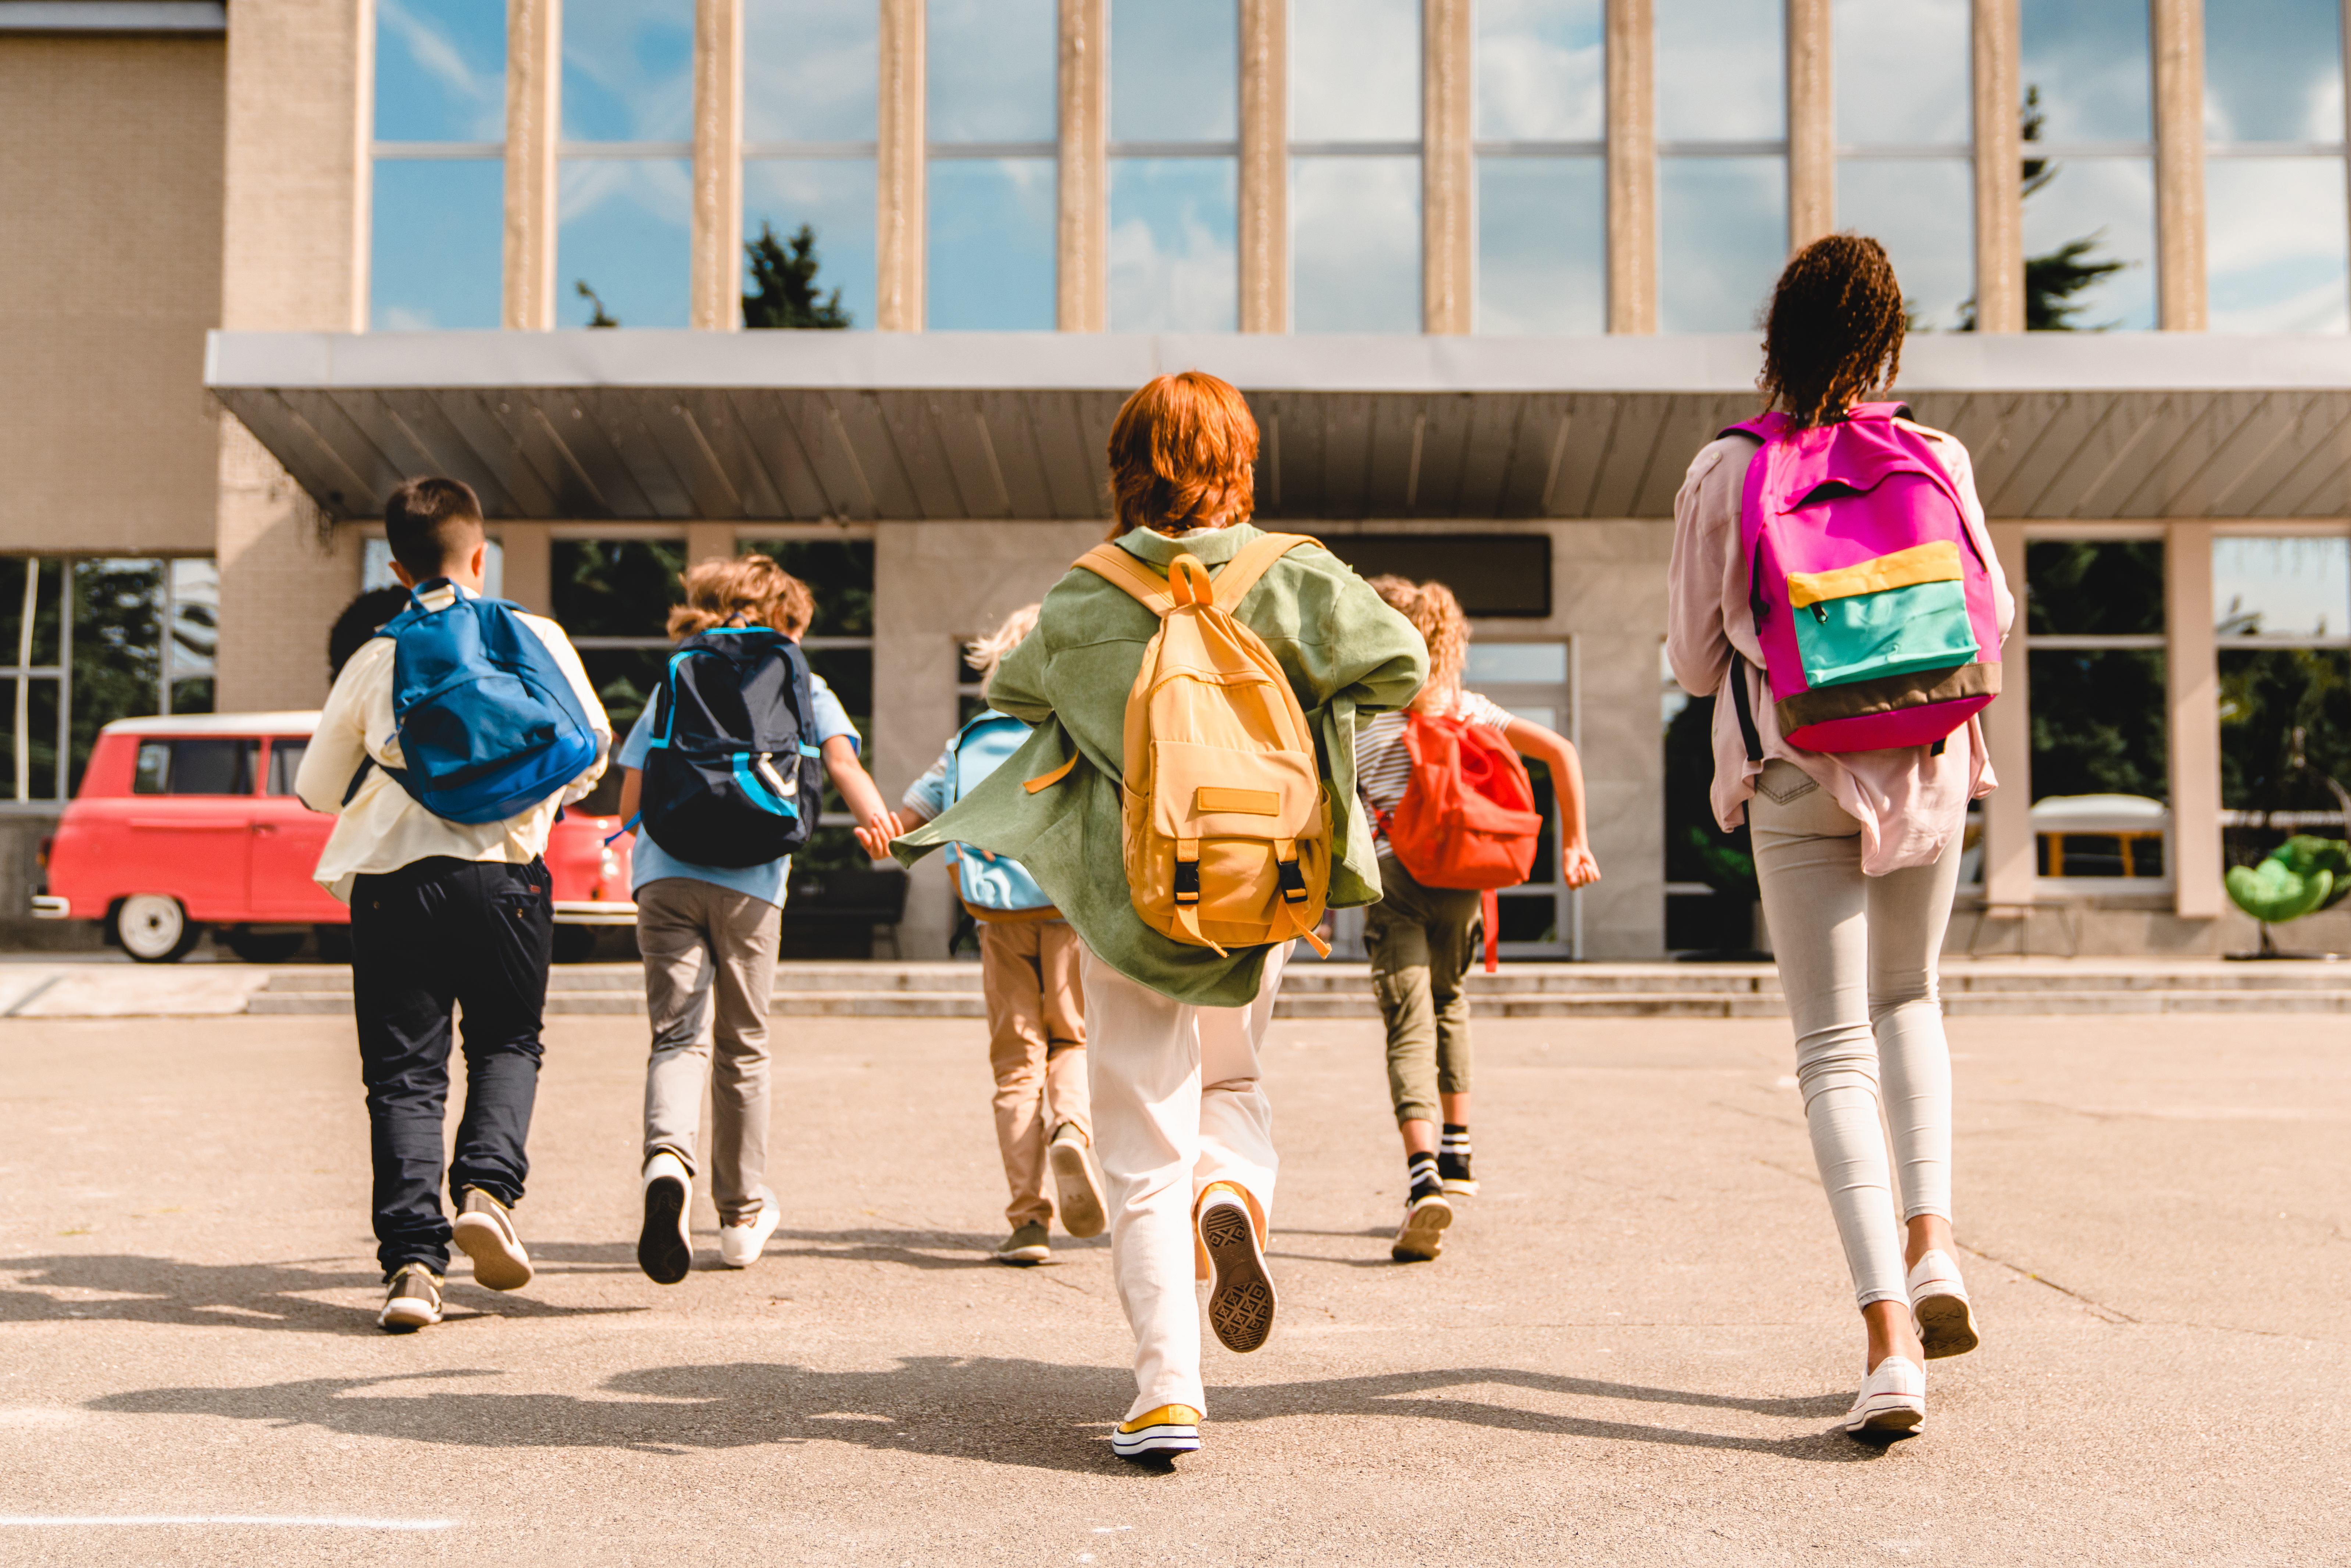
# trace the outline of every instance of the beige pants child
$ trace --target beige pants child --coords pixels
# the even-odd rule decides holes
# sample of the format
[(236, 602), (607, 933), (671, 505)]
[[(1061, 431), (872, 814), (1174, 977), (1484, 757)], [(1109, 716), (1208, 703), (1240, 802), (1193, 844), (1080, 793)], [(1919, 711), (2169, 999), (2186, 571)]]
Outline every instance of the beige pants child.
[(979, 945), (996, 1091), (993, 1103), (998, 1139), (1011, 1197), (1005, 1214), (1012, 1226), (1050, 1221), (1055, 1206), (1048, 1194), (1048, 1143), (1063, 1123), (1073, 1123), (1092, 1140), (1083, 1005), (1078, 989), (1081, 944), (1066, 921), (980, 922)]
[(666, 1148), (695, 1173), (700, 1116), (705, 1086), (709, 1086), (714, 1114), (711, 1192), (723, 1224), (735, 1224), (774, 1197), (763, 1180), (771, 1101), (768, 1020), (781, 911), (764, 900), (691, 878), (664, 878), (637, 889), (638, 938), (645, 971), (652, 1042), (644, 1105), (644, 1159)]
[(1105, 1177), (1115, 1282), (1135, 1338), (1136, 1397), (1126, 1419), (1173, 1403), (1204, 1411), (1194, 1205), (1212, 1182), (1233, 1182), (1249, 1197), (1262, 1241), (1277, 1175), (1270, 1104), (1259, 1084), (1259, 1057), (1290, 946), (1285, 943), (1269, 951), (1258, 996), (1248, 1007), (1223, 1009), (1181, 1004), (1116, 972), (1086, 950), (1081, 969), (1092, 1071), (1097, 1156)]

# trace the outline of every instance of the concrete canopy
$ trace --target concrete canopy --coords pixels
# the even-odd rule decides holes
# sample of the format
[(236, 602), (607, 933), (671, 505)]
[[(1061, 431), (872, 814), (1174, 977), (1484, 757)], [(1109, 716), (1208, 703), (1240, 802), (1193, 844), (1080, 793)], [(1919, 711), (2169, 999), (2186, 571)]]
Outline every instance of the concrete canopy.
[[(1689, 457), (1719, 428), (1753, 413), (1759, 350), (1752, 337), (1527, 339), (629, 330), (337, 334), (212, 332), (206, 383), (332, 517), (368, 517), (399, 479), (435, 471), (471, 482), (492, 517), (551, 520), (1079, 519), (1105, 515), (1102, 451), (1122, 398), (1160, 371), (1202, 367), (1243, 388), (1264, 430), (1258, 486), (1260, 516), (1288, 519), (1665, 517)], [(1970, 446), (1987, 513), (2007, 519), (2351, 518), (2351, 338), (2038, 334), (1917, 336), (1906, 346), (1899, 396)]]

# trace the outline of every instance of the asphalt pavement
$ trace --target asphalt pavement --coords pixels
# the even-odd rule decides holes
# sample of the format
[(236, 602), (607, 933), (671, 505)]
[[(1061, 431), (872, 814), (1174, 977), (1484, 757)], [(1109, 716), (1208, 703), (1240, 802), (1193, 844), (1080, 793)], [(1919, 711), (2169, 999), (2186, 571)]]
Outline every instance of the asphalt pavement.
[(1499, 1020), (1479, 1023), (1477, 1159), (1483, 1182), (1435, 1265), (1392, 1265), (1385, 1243), (1403, 1187), (1374, 1023), (1278, 1023), (1267, 1060), (1284, 1165), (1271, 1252), (1282, 1301), (1272, 1343), (1248, 1358), (1210, 1347), (1207, 1448), (1160, 1474), (1122, 1465), (1106, 1441), (1132, 1391), (1105, 1241), (1058, 1243), (1053, 1264), (1014, 1271), (984, 1257), (1004, 1230), (978, 1022), (809, 1018), (782, 1025), (774, 1162), (784, 1225), (757, 1268), (721, 1271), (705, 1201), (696, 1271), (663, 1289), (633, 1266), (643, 1021), (583, 1016), (552, 1020), (521, 1227), (540, 1276), (511, 1297), (452, 1279), (449, 1322), (405, 1338), (378, 1333), (363, 1113), (348, 1022), (331, 1018), (0, 1019), (0, 1563), (2338, 1563), (2351, 1561), (2345, 1309), (2351, 1291), (2351, 1061), (2331, 1017), (1957, 1019), (1959, 1234), (1986, 1337), (1976, 1354), (1933, 1364), (1922, 1435), (1871, 1448), (1832, 1431), (1860, 1375), (1861, 1327), (1804, 1137), (1783, 1020)]

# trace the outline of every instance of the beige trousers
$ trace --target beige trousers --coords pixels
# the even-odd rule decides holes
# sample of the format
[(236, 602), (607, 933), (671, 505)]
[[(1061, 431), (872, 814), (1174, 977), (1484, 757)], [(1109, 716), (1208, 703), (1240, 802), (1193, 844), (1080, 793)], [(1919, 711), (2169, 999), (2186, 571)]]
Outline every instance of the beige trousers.
[(691, 878), (664, 878), (638, 888), (638, 939), (644, 967), (653, 1044), (645, 1092), (643, 1158), (667, 1149), (695, 1172), (702, 1106), (706, 1087), (713, 1105), (711, 1189), (722, 1223), (733, 1224), (775, 1197), (763, 1180), (771, 1103), (768, 1020), (781, 911), (765, 901)]
[(1091, 1142), (1085, 1022), (1079, 982), (1080, 943), (1066, 921), (979, 922), (979, 942), (995, 1092), (993, 1103), (996, 1128), (1010, 1198), (1005, 1214), (1011, 1226), (1048, 1222), (1054, 1212), (1049, 1191), (1048, 1143), (1062, 1124), (1073, 1122)]
[(1126, 1419), (1175, 1402), (1205, 1412), (1194, 1209), (1200, 1194), (1213, 1182), (1233, 1182), (1249, 1196), (1262, 1241), (1278, 1175), (1270, 1103), (1259, 1083), (1259, 1060), (1290, 944), (1269, 950), (1258, 997), (1245, 1008), (1208, 1008), (1179, 1003), (1118, 973), (1085, 951), (1081, 969), (1092, 1071), (1097, 1156), (1105, 1177), (1115, 1284), (1134, 1336), (1136, 1396)]

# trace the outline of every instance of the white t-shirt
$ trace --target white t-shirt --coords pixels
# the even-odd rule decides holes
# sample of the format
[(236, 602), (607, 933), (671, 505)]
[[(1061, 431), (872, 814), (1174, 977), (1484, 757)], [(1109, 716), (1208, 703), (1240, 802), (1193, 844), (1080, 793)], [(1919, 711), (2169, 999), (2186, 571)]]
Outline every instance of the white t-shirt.
[[(1382, 819), (1400, 803), (1411, 779), (1412, 764), (1408, 748), (1403, 744), (1406, 710), (1395, 710), (1381, 714), (1358, 726), (1356, 744), (1356, 784), (1373, 817), (1375, 841), (1385, 853), (1385, 832)], [(1427, 716), (1465, 719), (1502, 732), (1514, 716), (1482, 695), (1458, 689), (1449, 710)]]

